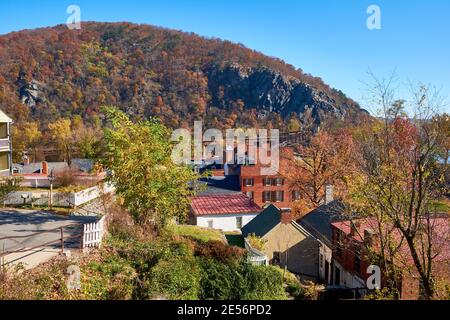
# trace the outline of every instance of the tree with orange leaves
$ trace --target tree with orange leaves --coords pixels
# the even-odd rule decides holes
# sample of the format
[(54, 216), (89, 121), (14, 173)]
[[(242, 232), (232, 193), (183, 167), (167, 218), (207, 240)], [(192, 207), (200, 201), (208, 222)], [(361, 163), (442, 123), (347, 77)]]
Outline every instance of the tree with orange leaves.
[(320, 132), (313, 137), (308, 145), (304, 146), (296, 146), (294, 152), (283, 156), (288, 160), (288, 165), (282, 169), (281, 173), (287, 180), (292, 190), (299, 190), (302, 198), (302, 210), (313, 209), (321, 205), (325, 199), (325, 187), (328, 185), (334, 185), (337, 194), (341, 194), (345, 193), (347, 180), (348, 175), (352, 172), (349, 161), (352, 150), (353, 141), (350, 133), (346, 130), (341, 130), (335, 133)]

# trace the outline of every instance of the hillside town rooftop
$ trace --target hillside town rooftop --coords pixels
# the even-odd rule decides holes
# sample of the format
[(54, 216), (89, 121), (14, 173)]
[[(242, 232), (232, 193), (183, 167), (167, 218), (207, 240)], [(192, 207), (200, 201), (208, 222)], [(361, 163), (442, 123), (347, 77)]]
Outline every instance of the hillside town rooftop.
[(193, 197), (191, 203), (192, 212), (196, 216), (220, 215), (235, 214), (252, 214), (261, 212), (261, 208), (245, 195), (243, 194), (226, 194), (224, 195), (206, 195)]

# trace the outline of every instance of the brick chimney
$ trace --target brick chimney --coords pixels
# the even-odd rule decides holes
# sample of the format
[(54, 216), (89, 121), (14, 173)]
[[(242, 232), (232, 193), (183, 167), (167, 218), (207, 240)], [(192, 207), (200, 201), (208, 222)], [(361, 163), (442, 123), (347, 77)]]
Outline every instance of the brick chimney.
[(286, 224), (291, 224), (292, 220), (292, 210), (290, 209), (280, 209), (280, 222), (283, 224), (288, 225)]
[(331, 185), (327, 185), (325, 188), (325, 204), (327, 205), (334, 201), (334, 186)]
[(49, 172), (48, 167), (48, 163), (45, 161), (43, 161), (42, 164), (41, 173), (47, 175), (48, 175)]

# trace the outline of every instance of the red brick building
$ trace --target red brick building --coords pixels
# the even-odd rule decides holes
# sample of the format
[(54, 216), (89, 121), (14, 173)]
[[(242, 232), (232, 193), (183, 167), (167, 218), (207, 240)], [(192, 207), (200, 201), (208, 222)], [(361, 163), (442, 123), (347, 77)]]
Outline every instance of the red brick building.
[(278, 174), (272, 176), (262, 175), (260, 166), (256, 165), (257, 166), (241, 166), (239, 172), (239, 178), (241, 191), (246, 194), (249, 198), (253, 199), (258, 205), (263, 206), (271, 203), (276, 205), (281, 208), (289, 208), (292, 206), (292, 202), (299, 199), (299, 194), (291, 191), (289, 185), (284, 177)]
[[(366, 247), (369, 247), (375, 250), (378, 246), (377, 234), (372, 231), (376, 229), (376, 221), (369, 219), (362, 219), (354, 222), (348, 221), (336, 222), (332, 224), (333, 269), (333, 284), (352, 288), (366, 288), (366, 282), (370, 275), (366, 272), (370, 264)], [(450, 244), (449, 240), (450, 230), (450, 220), (447, 218), (436, 218), (434, 223), (433, 242), (433, 247), (435, 251), (436, 257), (434, 261), (434, 274), (437, 281), (443, 281), (450, 284)], [(405, 270), (398, 282), (398, 289), (401, 299), (411, 300), (420, 298), (421, 291), (419, 278), (415, 270), (409, 249), (405, 244), (401, 249), (398, 260), (396, 264), (400, 269)]]
[[(295, 201), (300, 199), (300, 193), (290, 188), (288, 181), (278, 172), (282, 172), (288, 165), (288, 160), (284, 159), (284, 157), (280, 157), (279, 162), (279, 169), (274, 175), (265, 175), (262, 165), (258, 163), (251, 165), (240, 165), (230, 166), (229, 174), (239, 176), (239, 189), (257, 204), (260, 206), (264, 206), (267, 204), (274, 204), (280, 208), (292, 208), (292, 203)], [(281, 149), (279, 153), (290, 152), (290, 149)]]

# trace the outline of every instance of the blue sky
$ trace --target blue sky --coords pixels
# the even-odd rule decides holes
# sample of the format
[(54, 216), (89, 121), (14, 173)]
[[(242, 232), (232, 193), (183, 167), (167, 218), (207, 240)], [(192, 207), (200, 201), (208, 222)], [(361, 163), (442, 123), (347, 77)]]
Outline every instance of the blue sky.
[[(217, 37), (241, 43), (268, 55), (278, 57), (311, 74), (322, 77), (328, 84), (344, 92), (355, 100), (363, 102), (363, 81), (368, 80), (367, 71), (371, 70), (380, 77), (387, 76), (395, 69), (403, 89), (400, 94), (407, 94), (408, 81), (419, 81), (437, 86), (450, 102), (450, 1), (446, 0), (304, 0), (105, 0), (40, 0), (32, 1), (0, 0), (0, 34), (37, 27), (51, 26), (65, 22), (68, 16), (65, 9), (72, 4), (80, 6), (82, 21), (125, 21), (151, 24), (196, 33), (209, 37)], [(377, 4), (381, 9), (382, 30), (369, 30), (366, 26), (368, 5)], [(448, 104), (442, 111), (450, 112)]]

